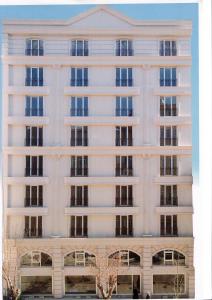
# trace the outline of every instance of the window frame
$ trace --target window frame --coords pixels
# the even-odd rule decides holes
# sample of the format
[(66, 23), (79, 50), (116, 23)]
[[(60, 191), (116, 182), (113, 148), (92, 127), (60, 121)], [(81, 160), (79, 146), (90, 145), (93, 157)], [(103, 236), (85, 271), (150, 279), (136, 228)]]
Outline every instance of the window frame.
[[(178, 146), (178, 126), (174, 125), (161, 125), (160, 128), (160, 146)], [(170, 132), (170, 137), (169, 134), (169, 130)], [(170, 142), (170, 143), (167, 142), (171, 141)]]
[[(116, 86), (123, 87), (129, 87), (133, 86), (133, 68), (131, 67), (116, 67)], [(122, 78), (124, 77), (124, 74), (123, 74), (126, 70), (126, 78)], [(123, 85), (123, 80), (126, 80), (126, 85)], [(132, 76), (131, 77), (129, 76), (130, 72)]]
[[(43, 96), (26, 96), (25, 101), (25, 116), (39, 116), (39, 117), (44, 115), (43, 112), (44, 112), (43, 101)], [(34, 103), (36, 103), (36, 108), (33, 108), (33, 100), (34, 101), (35, 101)], [(36, 110), (36, 115), (33, 114), (33, 110)], [(28, 108), (28, 104), (29, 102), (29, 106)], [(28, 113), (29, 110), (29, 115)], [(41, 104), (42, 102), (42, 106)], [(41, 105), (41, 109), (40, 107)]]
[[(160, 113), (160, 117), (169, 117), (174, 116), (174, 117), (178, 116), (178, 110), (177, 101), (177, 97), (175, 96), (160, 96), (160, 107), (159, 111), (160, 109), (159, 115)], [(168, 111), (167, 105), (168, 107), (168, 103), (167, 103), (170, 98), (171, 106), (171, 110), (170, 108), (171, 113), (169, 116), (166, 112)], [(162, 112), (161, 105), (162, 107), (162, 101), (164, 101), (163, 107), (164, 106), (163, 110), (163, 114), (161, 114)], [(175, 105), (175, 109), (174, 107)]]
[[(173, 214), (169, 215), (163, 214), (165, 215), (160, 215), (160, 236), (169, 236), (167, 237), (172, 236), (178, 236), (178, 220), (177, 214)], [(171, 228), (170, 226), (171, 231), (172, 232), (168, 233), (168, 224), (167, 226), (168, 220), (167, 221), (168, 216), (171, 220)], [(164, 234), (162, 234), (162, 233), (162, 220), (163, 218)], [(177, 231), (175, 234), (174, 231), (175, 227), (174, 226), (174, 222), (176, 221), (176, 231)], [(175, 218), (175, 221), (174, 220)]]
[[(132, 117), (133, 115), (133, 97), (131, 96), (116, 96), (116, 116), (125, 116)], [(124, 103), (123, 103), (126, 99), (126, 107), (122, 108), (124, 105)], [(126, 110), (126, 114), (123, 114), (123, 111)], [(131, 105), (131, 109), (130, 107)]]
[[(44, 54), (44, 41), (40, 39), (32, 38), (27, 38), (26, 41), (26, 46), (25, 51), (30, 50), (30, 54), (25, 54), (28, 56), (43, 56)], [(37, 48), (34, 49), (33, 46), (33, 42), (34, 42), (37, 41)], [(38, 55), (33, 55), (33, 50), (37, 50)], [(30, 48), (27, 48), (27, 45), (29, 41), (30, 43)]]
[[(175, 67), (160, 67), (160, 86), (169, 87), (177, 86), (177, 68)], [(168, 72), (170, 72), (170, 78), (167, 78), (166, 72), (170, 71)], [(166, 85), (166, 81), (168, 80), (170, 81), (170, 85)], [(176, 77), (173, 76), (173, 73), (175, 72)], [(162, 79), (161, 77), (161, 73), (163, 73)], [(163, 85), (161, 84), (163, 81)], [(174, 83), (176, 84), (173, 84)]]
[[(133, 41), (130, 39), (117, 39), (116, 42), (116, 48), (115, 55), (118, 56), (133, 56)], [(126, 48), (124, 48), (123, 43), (124, 42), (126, 42)], [(122, 54), (125, 53), (127, 54)]]
[[(89, 41), (86, 39), (74, 39), (72, 40), (71, 41), (70, 50), (71, 56), (89, 56)], [(81, 42), (82, 42), (82, 47), (79, 47), (78, 43)], [(78, 51), (80, 51), (81, 49), (82, 53), (83, 54), (79, 54)], [(87, 42), (87, 47), (86, 45)], [(74, 48), (73, 46), (74, 43)]]
[[(71, 105), (70, 114), (71, 117), (76, 116), (84, 116), (82, 117), (88, 116), (88, 97), (86, 96), (81, 97), (76, 96), (72, 97), (71, 98), (71, 102), (70, 107)], [(82, 108), (78, 108), (80, 100), (81, 102), (82, 100)], [(78, 114), (78, 111), (81, 111), (82, 113), (83, 114)]]

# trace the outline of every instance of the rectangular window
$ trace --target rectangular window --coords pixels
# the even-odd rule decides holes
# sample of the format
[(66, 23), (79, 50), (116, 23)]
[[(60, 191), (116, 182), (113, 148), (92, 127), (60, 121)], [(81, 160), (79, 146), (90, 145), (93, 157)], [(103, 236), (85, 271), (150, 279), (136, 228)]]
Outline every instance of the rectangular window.
[(133, 86), (132, 72), (132, 68), (116, 68), (116, 86)]
[(133, 116), (133, 112), (132, 97), (130, 96), (128, 97), (116, 97), (116, 116)]
[(178, 234), (177, 219), (177, 215), (161, 215), (160, 218), (160, 235), (163, 236), (177, 236)]
[(116, 146), (131, 146), (133, 145), (132, 132), (132, 126), (116, 126)]
[(43, 156), (26, 156), (26, 161), (25, 176), (43, 176)]
[(160, 86), (177, 86), (176, 72), (176, 68), (160, 68)]
[(92, 294), (96, 295), (96, 280), (95, 276), (89, 276), (82, 275), (78, 276), (65, 276), (65, 294)]
[(43, 205), (43, 186), (28, 186), (28, 184), (25, 188), (25, 207), (42, 207)]
[(30, 56), (42, 56), (44, 55), (43, 42), (42, 40), (34, 39), (27, 39), (26, 42), (26, 46), (25, 55)]
[(133, 165), (132, 156), (116, 156), (116, 176), (133, 176)]
[(71, 207), (82, 206), (84, 207), (88, 206), (88, 186), (71, 186), (71, 198), (70, 205)]
[(160, 175), (163, 176), (171, 175), (173, 176), (177, 176), (178, 172), (177, 163), (177, 156), (175, 155), (171, 156), (160, 156)]
[(25, 226), (24, 237), (26, 238), (33, 237), (31, 238), (39, 237), (37, 238), (42, 237), (42, 216), (25, 216)]
[(88, 116), (88, 97), (71, 97), (71, 106), (70, 115), (73, 116)]
[(71, 68), (71, 86), (88, 86), (88, 68)]
[(26, 126), (26, 134), (25, 145), (28, 146), (43, 146), (43, 128), (41, 127), (36, 127)]
[(88, 156), (71, 156), (71, 177), (76, 176), (88, 176)]
[(117, 186), (116, 187), (116, 205), (117, 207), (122, 206), (133, 206), (133, 189), (132, 185), (121, 186), (119, 185)]
[(162, 96), (160, 98), (160, 116), (177, 116), (177, 111), (176, 96), (170, 96), (166, 97)]
[(160, 126), (160, 146), (176, 146), (178, 145), (177, 134), (177, 126)]
[(122, 236), (133, 236), (133, 216), (131, 215), (124, 216), (120, 215), (122, 216), (116, 216), (116, 235), (117, 237)]
[(127, 299), (128, 297), (129, 299), (129, 295), (133, 295), (133, 291), (136, 289), (139, 295), (141, 293), (140, 288), (140, 275), (118, 275), (117, 278), (117, 283), (114, 292), (115, 293), (118, 295), (128, 295)]
[(43, 68), (37, 67), (27, 67), (26, 70), (26, 75), (25, 86), (43, 86)]
[(51, 295), (52, 293), (52, 277), (50, 276), (21, 276), (21, 294), (32, 295), (34, 294), (37, 295), (39, 290), (39, 294), (47, 294)]
[(71, 216), (71, 222), (70, 233), (70, 237), (86, 237), (88, 236), (87, 221), (87, 216)]
[(26, 101), (25, 116), (43, 116), (43, 96), (36, 97), (26, 96)]
[(160, 188), (160, 206), (178, 206), (178, 200), (177, 189), (177, 185), (161, 185)]
[(88, 127), (86, 126), (71, 126), (71, 138), (70, 145), (73, 146), (88, 146)]
[(164, 40), (160, 41), (160, 50), (159, 52), (160, 56), (176, 56), (177, 54), (177, 52), (176, 41), (173, 41)]
[(167, 274), (165, 275), (153, 275), (153, 294), (160, 295), (177, 295), (184, 294), (185, 292), (185, 279), (183, 274)]
[(88, 46), (88, 41), (86, 40), (72, 40), (71, 46), (72, 45), (71, 51), (71, 55), (74, 56), (87, 56), (89, 55)]
[(130, 40), (117, 40), (116, 43), (116, 56), (133, 56), (133, 52), (132, 41)]

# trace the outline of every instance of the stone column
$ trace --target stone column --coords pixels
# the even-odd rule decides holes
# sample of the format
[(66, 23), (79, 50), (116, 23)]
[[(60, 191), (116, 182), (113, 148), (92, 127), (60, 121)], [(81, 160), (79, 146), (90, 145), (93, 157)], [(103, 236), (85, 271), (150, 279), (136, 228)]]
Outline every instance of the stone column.
[(151, 246), (147, 245), (144, 245), (143, 252), (143, 298), (145, 298), (148, 292), (151, 296), (152, 290), (152, 259)]
[(53, 270), (53, 294), (55, 298), (62, 298), (63, 296), (64, 291), (63, 290), (63, 261), (62, 252), (60, 246), (53, 248), (53, 263), (54, 261)]
[(195, 276), (193, 262), (193, 252), (194, 250), (192, 246), (188, 248), (188, 260), (187, 262), (189, 269), (188, 273), (187, 271), (188, 279), (188, 287), (187, 289), (188, 293), (188, 297), (190, 298), (194, 298), (195, 294)]

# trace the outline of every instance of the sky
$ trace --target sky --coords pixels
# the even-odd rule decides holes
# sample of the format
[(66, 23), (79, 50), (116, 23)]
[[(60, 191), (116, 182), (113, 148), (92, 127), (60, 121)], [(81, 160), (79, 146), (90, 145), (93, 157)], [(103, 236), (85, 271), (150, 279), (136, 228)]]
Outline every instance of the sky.
[[(161, 19), (172, 20), (192, 20), (193, 25), (192, 40), (192, 121), (193, 125), (192, 134), (192, 143), (193, 147), (192, 152), (192, 159), (194, 182), (198, 181), (199, 163), (199, 109), (198, 96), (199, 92), (198, 85), (199, 80), (198, 73), (198, 4), (193, 3), (181, 4), (140, 4), (110, 4), (109, 7), (120, 12), (129, 17), (141, 20)], [(0, 6), (0, 43), (2, 36), (2, 20), (7, 19), (68, 19), (90, 9), (96, 5), (20, 5), (16, 6), (14, 5), (10, 5), (8, 6)], [(2, 75), (2, 69), (0, 64), (0, 87), (1, 89)], [(2, 110), (2, 94), (1, 97), (1, 105), (0, 109)]]

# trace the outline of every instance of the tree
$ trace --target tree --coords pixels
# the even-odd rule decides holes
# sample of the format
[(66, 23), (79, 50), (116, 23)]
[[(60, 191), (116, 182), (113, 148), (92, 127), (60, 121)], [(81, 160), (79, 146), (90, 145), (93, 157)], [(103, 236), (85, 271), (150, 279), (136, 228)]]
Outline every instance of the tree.
[(3, 262), (2, 271), (4, 283), (6, 284), (7, 292), (10, 300), (17, 300), (19, 297), (21, 293), (19, 286), (18, 288), (17, 273), (17, 262), (12, 263), (14, 262), (11, 259), (12, 255), (12, 251), (13, 247), (10, 247), (12, 246), (8, 244), (8, 240), (6, 239), (4, 239), (3, 244)]
[(176, 265), (176, 274), (174, 280), (174, 288), (175, 298), (179, 298), (181, 294), (185, 293), (184, 292), (184, 284), (185, 286), (184, 279), (184, 275), (180, 274), (179, 273), (179, 265), (180, 257), (179, 259), (179, 254), (178, 252), (176, 260), (175, 258), (174, 261), (174, 265)]

